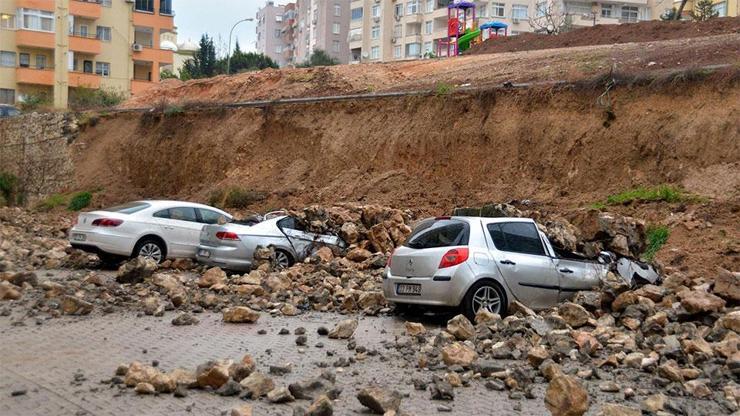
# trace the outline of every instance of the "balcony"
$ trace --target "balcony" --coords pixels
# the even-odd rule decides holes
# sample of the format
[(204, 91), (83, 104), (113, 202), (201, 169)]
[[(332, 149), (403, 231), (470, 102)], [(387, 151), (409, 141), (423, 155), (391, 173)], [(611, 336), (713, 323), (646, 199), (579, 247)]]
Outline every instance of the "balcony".
[(167, 15), (161, 14), (157, 15), (152, 12), (143, 11), (139, 10), (135, 10), (133, 14), (133, 22), (134, 26), (148, 27), (162, 29), (170, 30), (170, 31), (174, 30), (174, 17), (171, 15)]
[(101, 53), (102, 47), (101, 41), (94, 36), (83, 36), (79, 34), (71, 34), (69, 38), (69, 49), (75, 52), (87, 54), (96, 55)]
[(78, 87), (91, 88), (95, 89), (100, 88), (101, 80), (102, 76), (91, 73), (79, 72), (74, 72), (70, 71), (68, 79), (69, 79), (69, 87)]
[(19, 8), (35, 9), (47, 11), (55, 11), (55, 0), (16, 0), (16, 7)]
[(16, 45), (20, 47), (29, 47), (45, 49), (54, 49), (55, 45), (55, 33), (29, 30), (23, 29), (18, 29), (16, 32)]
[(143, 47), (142, 51), (133, 51), (133, 59), (137, 61), (152, 62), (157, 62), (161, 64), (173, 64), (173, 51), (168, 50), (156, 49), (149, 47)]
[(70, 14), (77, 16), (86, 18), (91, 19), (97, 19), (101, 17), (102, 11), (100, 0), (71, 0), (70, 3)]
[(44, 68), (42, 69), (30, 67), (18, 67), (16, 70), (16, 82), (19, 84), (26, 84), (37, 85), (54, 86), (54, 68)]

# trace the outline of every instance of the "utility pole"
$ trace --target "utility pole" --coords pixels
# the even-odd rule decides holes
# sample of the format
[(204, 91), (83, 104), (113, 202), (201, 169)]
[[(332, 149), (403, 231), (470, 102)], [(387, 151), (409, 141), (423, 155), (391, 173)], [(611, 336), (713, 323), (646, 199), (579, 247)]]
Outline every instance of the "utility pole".
[(231, 48), (231, 43), (233, 36), (233, 32), (237, 25), (243, 22), (249, 21), (253, 21), (255, 19), (251, 18), (246, 18), (235, 23), (232, 27), (230, 31), (229, 40), (229, 44), (227, 54), (228, 52), (227, 65), (227, 75), (231, 74), (230, 73), (230, 62), (232, 53)]
[(54, 72), (54, 107), (58, 109), (65, 109), (68, 107), (69, 75), (69, 29), (70, 25), (69, 4), (69, 0), (55, 0), (55, 42), (54, 61), (55, 65)]

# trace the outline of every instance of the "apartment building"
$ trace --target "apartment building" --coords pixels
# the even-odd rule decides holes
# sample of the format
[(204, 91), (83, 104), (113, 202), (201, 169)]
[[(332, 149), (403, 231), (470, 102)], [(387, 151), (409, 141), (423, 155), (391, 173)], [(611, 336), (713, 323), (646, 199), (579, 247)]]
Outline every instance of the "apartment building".
[(160, 36), (174, 30), (174, 14), (171, 0), (1, 0), (0, 5), (0, 103), (14, 103), (22, 100), (29, 94), (46, 94), (53, 97), (55, 107), (66, 108), (70, 92), (79, 87), (115, 89), (130, 94), (139, 94), (159, 81), (159, 71), (173, 63), (173, 52), (160, 47)]
[(295, 63), (305, 62), (315, 50), (323, 50), (340, 63), (347, 64), (350, 58), (349, 52), (348, 37), (350, 17), (350, 0), (297, 0), (296, 4), (297, 16), (297, 25), (294, 36), (295, 56)]
[[(718, 17), (735, 17), (740, 15), (740, 0), (713, 0), (713, 8)], [(682, 0), (677, 0), (673, 1), (669, 0), (658, 0), (662, 6), (659, 12), (661, 14), (673, 8), (678, 9)], [(691, 13), (693, 11), (698, 0), (688, 0), (684, 8), (682, 15), (682, 19), (690, 19)]]
[(256, 31), (257, 35), (256, 46), (257, 51), (269, 57), (282, 67), (288, 64), (283, 52), (292, 44), (284, 39), (283, 34), (285, 7), (284, 5), (277, 5), (273, 0), (268, 0), (263, 7), (259, 9), (256, 15), (257, 26)]
[[(446, 48), (438, 52), (438, 42), (447, 38), (448, 8), (450, 0), (351, 0), (351, 15), (349, 35), (350, 63), (415, 59), (446, 52)], [(641, 0), (582, 2), (555, 0), (488, 0), (476, 2), (476, 16), (481, 24), (488, 21), (499, 21), (509, 24), (508, 35), (514, 35), (535, 30), (530, 24), (530, 17), (535, 18), (548, 10), (559, 10), (573, 26), (590, 26), (596, 24), (613, 24), (654, 19), (652, 11), (654, 0)]]

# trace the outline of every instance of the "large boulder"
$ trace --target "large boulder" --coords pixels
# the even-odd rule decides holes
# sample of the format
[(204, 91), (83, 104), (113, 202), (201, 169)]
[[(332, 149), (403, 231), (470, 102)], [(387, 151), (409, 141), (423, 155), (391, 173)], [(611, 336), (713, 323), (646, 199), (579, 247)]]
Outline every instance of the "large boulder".
[(720, 268), (719, 273), (714, 282), (713, 293), (731, 302), (740, 302), (740, 272), (733, 272)]
[(328, 334), (329, 338), (340, 339), (347, 339), (351, 337), (358, 326), (358, 321), (355, 319), (348, 319), (338, 323)]
[(587, 391), (575, 377), (563, 375), (558, 375), (551, 380), (547, 388), (545, 396), (545, 405), (553, 416), (581, 416), (589, 409), (589, 399)]
[(580, 327), (586, 324), (591, 317), (590, 313), (582, 306), (571, 302), (566, 302), (558, 307), (558, 313), (565, 321), (569, 325), (574, 328)]
[(207, 270), (198, 280), (197, 285), (202, 288), (209, 288), (215, 285), (220, 284), (224, 284), (226, 280), (227, 276), (225, 272), (219, 267), (215, 267)]
[(474, 349), (460, 342), (455, 342), (442, 348), (442, 359), (447, 366), (459, 365), (468, 369), (478, 359), (478, 355)]
[(253, 323), (257, 321), (261, 315), (257, 312), (247, 307), (241, 306), (223, 309), (222, 313), (223, 317), (223, 321), (229, 323)]
[(210, 361), (197, 367), (196, 374), (197, 384), (201, 387), (210, 387), (214, 389), (218, 389), (230, 379), (229, 370), (234, 361), (228, 360), (219, 360), (217, 361)]
[(158, 266), (157, 262), (151, 259), (142, 257), (137, 257), (125, 263), (119, 267), (116, 277), (117, 283), (130, 284), (140, 283), (151, 276), (157, 270)]
[(681, 304), (687, 312), (692, 314), (716, 312), (720, 312), (724, 307), (726, 303), (723, 299), (717, 296), (701, 290), (682, 291), (679, 295), (681, 299)]
[(463, 315), (460, 314), (454, 317), (447, 322), (446, 330), (451, 334), (458, 340), (467, 340), (475, 338), (475, 328), (471, 322)]
[(2, 281), (4, 282), (0, 282), (0, 300), (17, 300), (21, 298), (22, 294), (20, 288), (6, 281)]
[(90, 313), (94, 308), (92, 304), (83, 300), (73, 296), (65, 295), (62, 299), (61, 304), (61, 308), (63, 313), (67, 315), (86, 315)]
[(244, 391), (247, 398), (256, 399), (266, 395), (276, 388), (272, 379), (259, 372), (254, 372), (240, 382), (240, 384)]

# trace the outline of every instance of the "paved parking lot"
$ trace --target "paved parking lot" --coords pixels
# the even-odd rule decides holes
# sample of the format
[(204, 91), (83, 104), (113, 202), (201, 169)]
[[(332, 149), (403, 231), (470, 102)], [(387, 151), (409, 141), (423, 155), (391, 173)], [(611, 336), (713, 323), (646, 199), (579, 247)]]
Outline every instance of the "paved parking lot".
[[(138, 360), (144, 362), (158, 360), (162, 369), (169, 370), (179, 367), (192, 369), (210, 359), (230, 358), (238, 359), (248, 352), (257, 360), (258, 368), (267, 373), (268, 365), (293, 363), (293, 372), (283, 377), (273, 377), (278, 386), (319, 375), (318, 361), (331, 364), (340, 357), (350, 357), (346, 342), (317, 336), (316, 329), (322, 325), (329, 327), (347, 317), (335, 314), (313, 313), (291, 318), (263, 316), (255, 325), (224, 325), (219, 314), (199, 314), (200, 324), (187, 327), (174, 327), (170, 322), (175, 315), (170, 313), (160, 318), (130, 314), (66, 318), (45, 321), (39, 327), (32, 318), (25, 319), (25, 326), (12, 326), (17, 317), (0, 317), (0, 414), (5, 415), (218, 415), (243, 402), (239, 399), (222, 397), (204, 391), (190, 390), (187, 398), (176, 398), (172, 395), (138, 396), (130, 389), (122, 391), (99, 381), (111, 378), (118, 364)], [(431, 401), (427, 391), (415, 391), (410, 381), (412, 376), (430, 376), (406, 364), (394, 349), (386, 349), (381, 344), (382, 340), (392, 340), (403, 332), (401, 320), (389, 317), (362, 317), (356, 334), (357, 344), (378, 350), (380, 354), (337, 371), (337, 384), (344, 389), (335, 406), (335, 415), (366, 413), (355, 397), (358, 389), (374, 382), (411, 394), (402, 401), (402, 409), (416, 415), (436, 414), (439, 404), (449, 404), (456, 415), (546, 414), (543, 404), (544, 385), (534, 389), (538, 399), (521, 401), (522, 411), (513, 410), (516, 401), (509, 400), (505, 393), (487, 391), (480, 382), (471, 387), (457, 389), (454, 402)], [(298, 402), (288, 405), (276, 405), (263, 401), (252, 402), (255, 415), (292, 415), (292, 406), (300, 404), (307, 408), (309, 402)], [(282, 326), (293, 330), (300, 326), (306, 327), (309, 340), (305, 354), (299, 352), (293, 335), (277, 335)], [(11, 391), (27, 388), (26, 395), (11, 397)], [(74, 383), (76, 372), (85, 376), (81, 383)], [(267, 329), (267, 335), (258, 335), (258, 329)], [(324, 348), (314, 347), (317, 342), (323, 342)], [(327, 356), (327, 351), (335, 351), (334, 357)]]

